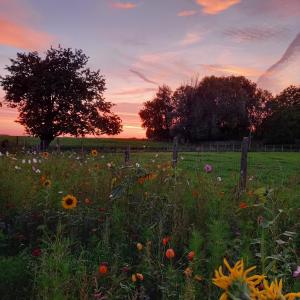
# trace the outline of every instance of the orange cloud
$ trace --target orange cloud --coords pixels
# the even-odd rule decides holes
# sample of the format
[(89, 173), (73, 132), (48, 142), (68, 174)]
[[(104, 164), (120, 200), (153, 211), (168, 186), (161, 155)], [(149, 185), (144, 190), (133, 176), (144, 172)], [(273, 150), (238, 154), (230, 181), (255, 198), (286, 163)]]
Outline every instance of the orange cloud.
[(202, 6), (203, 8), (203, 12), (207, 14), (217, 14), (225, 10), (226, 10), (232, 6), (237, 4), (240, 3), (241, 0), (196, 0), (196, 3)]
[(198, 12), (195, 10), (182, 10), (184, 11), (180, 11), (177, 15), (177, 16), (182, 17), (186, 17), (191, 16), (196, 14)]
[(126, 10), (135, 8), (138, 6), (134, 3), (130, 2), (113, 2), (112, 5), (113, 8), (117, 9), (121, 9)]
[(30, 50), (38, 50), (46, 47), (54, 41), (54, 37), (44, 32), (37, 31), (29, 27), (24, 25), (20, 25), (14, 22), (7, 20), (3, 18), (0, 18), (0, 29), (1, 27), (0, 36), (0, 45), (3, 45)]

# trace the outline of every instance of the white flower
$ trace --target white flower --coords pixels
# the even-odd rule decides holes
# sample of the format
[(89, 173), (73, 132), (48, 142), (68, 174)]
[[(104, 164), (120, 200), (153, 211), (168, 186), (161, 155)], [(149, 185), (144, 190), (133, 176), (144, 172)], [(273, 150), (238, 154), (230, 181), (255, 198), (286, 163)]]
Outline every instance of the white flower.
[(156, 154), (155, 156), (157, 159), (158, 155), (158, 154)]
[(26, 160), (24, 159), (22, 159), (22, 164), (25, 164), (26, 162)]
[(102, 155), (101, 158), (104, 159), (104, 155)]
[(112, 167), (112, 164), (111, 163), (107, 163), (107, 167), (110, 168)]
[(152, 163), (155, 163), (155, 161), (156, 160), (152, 159)]
[(38, 162), (41, 163), (42, 161), (40, 158)]
[(58, 194), (63, 194), (63, 191), (58, 191)]
[(6, 152), (6, 156), (9, 156), (9, 152), (7, 150)]
[(37, 163), (37, 159), (35, 158), (32, 159), (33, 163)]
[(15, 166), (16, 171), (17, 170), (21, 170), (21, 167), (17, 166)]
[(2, 152), (0, 150), (0, 157), (3, 156)]
[(136, 163), (136, 167), (139, 168), (140, 166), (140, 164), (138, 163)]
[(217, 176), (217, 181), (221, 182), (222, 180), (223, 179), (219, 176), (218, 178)]
[(28, 160), (28, 164), (31, 164), (31, 160), (29, 158)]
[(41, 172), (40, 169), (36, 169), (35, 173), (36, 172), (38, 174), (42, 173)]
[(182, 159), (180, 160), (184, 160), (184, 157), (183, 156), (179, 157)]
[(109, 196), (110, 199), (114, 197), (113, 196), (111, 193)]

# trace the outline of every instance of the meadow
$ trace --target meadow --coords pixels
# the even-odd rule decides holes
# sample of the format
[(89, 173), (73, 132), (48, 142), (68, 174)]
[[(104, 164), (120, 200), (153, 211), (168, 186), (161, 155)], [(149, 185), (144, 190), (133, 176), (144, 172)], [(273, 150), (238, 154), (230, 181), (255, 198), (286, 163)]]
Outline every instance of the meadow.
[[(299, 295), (287, 293), (300, 292), (300, 224), (299, 220), (300, 202), (300, 153), (249, 153), (247, 190), (242, 191), (238, 189), (240, 153), (213, 153), (199, 152), (179, 153), (177, 166), (172, 168), (171, 153), (132, 153), (130, 163), (125, 166), (123, 154), (109, 154), (91, 150), (84, 154), (75, 152), (11, 153), (2, 153), (0, 163), (0, 299), (227, 299), (298, 299)], [(256, 266), (255, 270), (245, 271), (250, 266)], [(281, 292), (280, 281), (284, 285)]]

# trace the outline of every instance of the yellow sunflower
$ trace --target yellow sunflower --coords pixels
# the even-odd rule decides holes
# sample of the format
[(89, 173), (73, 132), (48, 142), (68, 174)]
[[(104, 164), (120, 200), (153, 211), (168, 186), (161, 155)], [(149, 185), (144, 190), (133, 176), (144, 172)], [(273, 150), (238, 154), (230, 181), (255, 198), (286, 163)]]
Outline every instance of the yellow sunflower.
[(264, 282), (264, 290), (262, 290), (259, 294), (259, 299), (262, 300), (294, 300), (298, 298), (299, 300), (300, 296), (300, 292), (298, 293), (289, 293), (285, 295), (283, 295), (282, 290), (283, 287), (282, 280), (278, 281), (276, 278), (275, 281), (271, 282), (271, 284), (269, 284), (265, 279)]
[(98, 153), (96, 149), (92, 149), (94, 150), (91, 150), (91, 154), (94, 158), (95, 157), (99, 154)]
[(69, 194), (64, 197), (63, 196), (62, 203), (63, 208), (68, 209), (72, 209), (76, 207), (77, 206), (77, 202), (78, 202), (76, 197), (72, 195)]
[(235, 267), (230, 267), (226, 259), (224, 259), (224, 264), (228, 270), (228, 275), (224, 274), (221, 265), (218, 270), (215, 270), (215, 276), (213, 279), (213, 283), (220, 288), (224, 290), (223, 294), (221, 295), (220, 300), (227, 300), (231, 299), (236, 295), (242, 295), (246, 299), (257, 299), (257, 291), (256, 286), (260, 284), (263, 281), (264, 277), (263, 275), (253, 275), (248, 278), (248, 274), (253, 271), (256, 267), (252, 267), (245, 270), (243, 260), (238, 261), (234, 266)]
[(47, 179), (45, 179), (42, 183), (44, 187), (49, 188), (50, 188), (52, 183), (51, 184), (51, 180)]

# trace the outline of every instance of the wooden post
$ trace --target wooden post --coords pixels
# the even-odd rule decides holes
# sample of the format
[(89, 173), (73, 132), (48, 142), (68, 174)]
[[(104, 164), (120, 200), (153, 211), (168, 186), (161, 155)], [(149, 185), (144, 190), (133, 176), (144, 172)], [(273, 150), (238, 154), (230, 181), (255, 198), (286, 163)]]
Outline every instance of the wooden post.
[(242, 143), (241, 161), (240, 172), (240, 181), (239, 185), (240, 191), (244, 191), (246, 189), (247, 179), (247, 162), (249, 145), (249, 141), (248, 137), (244, 137)]
[(173, 142), (173, 148), (172, 163), (173, 168), (175, 168), (177, 164), (178, 154), (178, 138), (176, 137), (174, 137)]
[(124, 158), (126, 167), (128, 164), (129, 166), (130, 160), (130, 146), (128, 145), (124, 153)]

